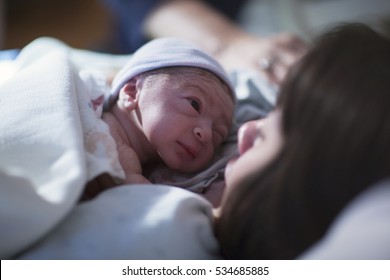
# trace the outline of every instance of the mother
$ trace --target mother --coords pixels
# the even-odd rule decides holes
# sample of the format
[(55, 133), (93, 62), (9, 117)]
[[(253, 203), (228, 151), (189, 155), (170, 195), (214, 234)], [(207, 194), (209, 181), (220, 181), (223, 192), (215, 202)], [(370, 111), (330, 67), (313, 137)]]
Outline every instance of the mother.
[(282, 87), (275, 111), (266, 119), (245, 124), (239, 132), (239, 149), (241, 156), (229, 165), (226, 171), (227, 190), (216, 226), (217, 235), (225, 257), (236, 259), (289, 259), (297, 257), (325, 235), (333, 221), (353, 199), (374, 184), (390, 176), (390, 40), (364, 24), (347, 24), (336, 28), (321, 37), (307, 54), (290, 72)]

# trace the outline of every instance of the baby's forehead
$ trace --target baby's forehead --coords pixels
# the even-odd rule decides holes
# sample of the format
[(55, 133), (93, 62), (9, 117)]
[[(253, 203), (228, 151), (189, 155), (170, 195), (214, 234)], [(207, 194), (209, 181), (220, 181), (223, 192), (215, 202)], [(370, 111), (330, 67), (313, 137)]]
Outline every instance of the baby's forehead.
[(193, 44), (177, 38), (159, 38), (151, 41), (143, 46), (134, 53), (128, 62), (118, 73), (113, 80), (110, 99), (115, 100), (118, 96), (120, 89), (129, 81), (142, 73), (155, 69), (167, 67), (198, 67), (210, 71), (222, 80), (228, 87), (232, 97), (235, 101), (234, 87), (230, 80), (229, 76), (217, 60)]
[(213, 88), (214, 91), (220, 89), (232, 99), (233, 103), (235, 103), (235, 99), (234, 94), (229, 87), (220, 77), (208, 70), (197, 67), (180, 66), (182, 67), (172, 67), (160, 69), (160, 73), (166, 73), (176, 82), (183, 86), (195, 86), (201, 88), (203, 87), (208, 88)]
[(190, 87), (194, 89), (200, 93), (211, 107), (213, 109), (221, 108), (224, 113), (225, 118), (231, 119), (230, 113), (234, 111), (235, 100), (232, 94), (228, 85), (223, 81), (219, 77), (207, 70), (201, 69), (198, 68), (188, 75), (184, 76), (187, 77), (179, 80), (179, 85), (183, 87)]

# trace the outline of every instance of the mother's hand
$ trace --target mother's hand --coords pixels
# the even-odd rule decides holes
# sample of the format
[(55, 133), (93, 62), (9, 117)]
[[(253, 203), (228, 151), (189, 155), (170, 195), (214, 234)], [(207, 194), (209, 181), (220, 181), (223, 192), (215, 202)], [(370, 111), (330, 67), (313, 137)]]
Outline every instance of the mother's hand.
[(269, 37), (259, 37), (244, 33), (240, 34), (230, 38), (216, 54), (217, 58), (227, 70), (253, 70), (261, 74), (271, 82), (277, 85), (281, 83), (291, 65), (297, 61), (307, 50), (308, 46), (304, 41), (297, 36), (290, 33), (281, 33), (277, 35)]

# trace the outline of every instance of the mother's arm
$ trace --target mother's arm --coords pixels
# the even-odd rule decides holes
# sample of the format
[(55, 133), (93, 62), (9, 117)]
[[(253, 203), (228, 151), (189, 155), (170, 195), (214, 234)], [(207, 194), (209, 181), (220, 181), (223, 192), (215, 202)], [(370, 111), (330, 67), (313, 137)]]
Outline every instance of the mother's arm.
[[(199, 0), (177, 0), (175, 1), (164, 1), (151, 12), (144, 22), (144, 31), (148, 37), (153, 38), (168, 36), (173, 36), (185, 39), (197, 44), (204, 49), (217, 58), (222, 65), (228, 70), (236, 70), (243, 69), (256, 71), (270, 80), (270, 81), (279, 84), (284, 77), (288, 69), (306, 50), (307, 46), (302, 40), (293, 34), (283, 33), (270, 37), (261, 37), (255, 36), (245, 31), (239, 26), (224, 15), (210, 6), (206, 2)], [(271, 69), (264, 69), (260, 67), (260, 61), (265, 58), (273, 59), (273, 64)]]

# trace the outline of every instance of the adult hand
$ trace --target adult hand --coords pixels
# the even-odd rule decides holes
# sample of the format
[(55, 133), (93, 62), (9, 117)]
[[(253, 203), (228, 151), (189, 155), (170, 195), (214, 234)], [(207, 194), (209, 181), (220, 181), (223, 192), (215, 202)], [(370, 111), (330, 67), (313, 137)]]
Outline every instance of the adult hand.
[(154, 38), (170, 36), (182, 38), (193, 42), (197, 44), (212, 55), (216, 57), (226, 70), (248, 69), (256, 71), (264, 76), (273, 83), (278, 84), (282, 81), (288, 69), (296, 60), (300, 58), (307, 48), (306, 43), (296, 36), (291, 34), (283, 33), (270, 37), (258, 37), (248, 33), (217, 10), (213, 8), (204, 1), (198, 0), (167, 1), (163, 2), (152, 11), (146, 19), (144, 23), (144, 30), (146, 35), (150, 38)]
[(308, 47), (306, 43), (298, 37), (289, 33), (283, 33), (270, 37), (258, 37), (242, 33), (242, 35), (237, 35), (234, 37), (230, 37), (215, 55), (216, 57), (227, 70), (243, 70), (243, 69), (256, 71), (273, 83), (279, 85), (285, 76), (290, 66), (294, 63), (306, 52)]

